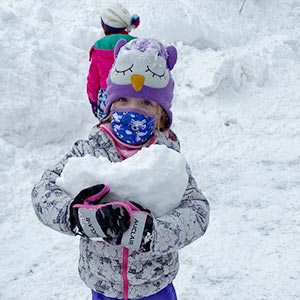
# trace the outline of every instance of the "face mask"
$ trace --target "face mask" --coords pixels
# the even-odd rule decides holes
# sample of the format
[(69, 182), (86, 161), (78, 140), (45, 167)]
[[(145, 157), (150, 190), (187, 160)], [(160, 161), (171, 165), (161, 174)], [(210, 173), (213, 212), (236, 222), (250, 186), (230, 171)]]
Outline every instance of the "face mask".
[(146, 113), (141, 111), (135, 110), (129, 111), (125, 111), (121, 109), (114, 109), (112, 116), (111, 123), (114, 135), (119, 139), (124, 142), (131, 145), (139, 145), (145, 142), (152, 136), (154, 132), (155, 122), (155, 116)]

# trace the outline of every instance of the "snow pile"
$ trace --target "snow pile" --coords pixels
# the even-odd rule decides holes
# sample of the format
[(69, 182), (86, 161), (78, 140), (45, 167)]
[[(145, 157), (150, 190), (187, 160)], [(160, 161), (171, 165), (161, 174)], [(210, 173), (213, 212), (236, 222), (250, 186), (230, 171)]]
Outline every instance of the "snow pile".
[[(179, 44), (177, 47), (182, 63), (176, 66), (174, 71), (175, 79), (179, 87), (187, 86), (191, 88), (196, 89), (202, 94), (206, 95), (210, 95), (216, 92), (219, 88), (221, 84), (225, 82), (232, 86), (234, 90), (239, 91), (248, 83), (252, 82), (259, 87), (264, 85), (269, 76), (269, 65), (267, 57), (262, 50), (260, 51), (246, 48), (241, 51), (241, 49), (237, 50), (212, 51), (208, 50), (199, 52), (201, 51), (192, 47)], [(186, 56), (186, 53), (190, 53), (192, 56)]]
[[(9, 142), (21, 147), (31, 143), (39, 146), (51, 142), (61, 140), (65, 135), (73, 133), (80, 127), (84, 118), (84, 112), (92, 119), (86, 102), (85, 85), (88, 62), (88, 52), (84, 53), (70, 44), (71, 40), (66, 38), (67, 33), (61, 34), (61, 28), (55, 23), (55, 16), (45, 4), (29, 10), (21, 8), (14, 10), (6, 6), (0, 7), (0, 25), (7, 30), (0, 30), (0, 37), (2, 44), (0, 51), (0, 56), (4, 59), (0, 60), (0, 76), (1, 80), (0, 91), (1, 96), (0, 107), (1, 114), (0, 123), (1, 131), (0, 136)], [(74, 81), (81, 88), (77, 90), (74, 86)]]
[[(139, 1), (123, 0), (123, 4), (141, 17), (141, 26), (131, 34), (141, 37), (156, 37), (176, 46), (178, 50), (178, 60), (172, 72), (175, 83), (173, 107), (174, 118), (172, 127), (181, 141), (181, 149), (191, 168), (195, 179), (211, 204), (211, 219), (208, 231), (203, 237), (180, 251), (180, 271), (174, 283), (179, 300), (217, 299), (242, 300), (254, 299), (283, 300), (298, 300), (300, 293), (300, 274), (295, 265), (299, 264), (300, 224), (299, 180), (300, 114), (300, 0), (246, 0), (242, 14), (238, 13), (243, 0), (222, 1), (218, 0), (203, 1), (193, 0), (178, 1), (168, 0)], [(86, 78), (89, 65), (88, 54), (90, 47), (101, 35), (99, 12), (106, 1), (6, 0), (0, 2), (0, 95), (0, 187), (2, 206), (0, 213), (1, 247), (0, 299), (25, 300), (91, 300), (90, 291), (80, 279), (77, 272), (78, 254), (78, 239), (61, 234), (45, 227), (37, 220), (30, 203), (30, 195), (33, 185), (45, 170), (56, 163), (79, 137), (85, 139), (96, 120), (92, 115), (85, 91)]]
[[(135, 11), (141, 15), (141, 24), (140, 28), (144, 35), (149, 36), (153, 36), (171, 43), (175, 42), (182, 41), (186, 44), (193, 45), (199, 48), (211, 48), (216, 49), (233, 44), (238, 45), (243, 44), (257, 28), (255, 23), (249, 24), (248, 20), (240, 16), (238, 11), (240, 6), (240, 1), (221, 1), (217, 0), (203, 1), (196, 1), (192, 0), (180, 1), (167, 0), (163, 1), (158, 0), (154, 0), (150, 2), (139, 2), (135, 4)], [(132, 2), (128, 1), (128, 5), (132, 6)]]
[(55, 182), (74, 197), (83, 189), (98, 184), (102, 183), (110, 186), (111, 190), (108, 196), (110, 201), (124, 201), (129, 200), (134, 201), (151, 211), (157, 217), (162, 216), (170, 210), (178, 206), (186, 189), (188, 180), (188, 175), (186, 171), (186, 162), (183, 156), (179, 153), (162, 145), (153, 145), (148, 148), (143, 148), (135, 155), (121, 162), (111, 163), (107, 158), (101, 157), (97, 158), (89, 155), (79, 158), (70, 158), (61, 175)]

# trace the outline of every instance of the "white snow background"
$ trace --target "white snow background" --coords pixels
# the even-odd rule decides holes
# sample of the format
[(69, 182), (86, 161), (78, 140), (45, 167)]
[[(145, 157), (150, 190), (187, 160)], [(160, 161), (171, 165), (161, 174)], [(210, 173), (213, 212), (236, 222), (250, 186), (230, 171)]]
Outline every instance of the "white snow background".
[[(180, 300), (251, 300), (287, 300), (300, 298), (300, 204), (299, 200), (300, 166), (300, 0), (247, 0), (241, 13), (242, 0), (221, 1), (217, 0), (169, 0), (135, 1), (123, 0), (123, 4), (141, 17), (141, 26), (132, 34), (142, 37), (155, 37), (175, 45), (178, 50), (178, 61), (173, 71), (176, 87), (173, 107), (174, 117), (174, 130), (180, 139), (182, 152), (190, 165), (197, 182), (211, 204), (211, 221), (207, 232), (203, 237), (180, 251), (181, 264), (179, 273), (174, 282)], [(99, 11), (106, 1), (2, 0), (0, 4), (0, 155), (0, 193), (2, 206), (0, 212), (0, 300), (91, 300), (90, 291), (79, 278), (77, 271), (78, 239), (55, 232), (39, 223), (33, 211), (30, 194), (33, 186), (46, 168), (56, 163), (78, 138), (85, 138), (95, 123), (85, 93), (89, 48), (101, 35)]]

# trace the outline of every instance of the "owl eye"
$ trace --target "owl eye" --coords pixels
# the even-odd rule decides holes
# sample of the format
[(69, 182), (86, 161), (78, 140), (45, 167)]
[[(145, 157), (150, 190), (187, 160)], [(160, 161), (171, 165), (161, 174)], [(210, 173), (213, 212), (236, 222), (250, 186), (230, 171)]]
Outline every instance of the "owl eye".
[(158, 76), (157, 77), (161, 78), (165, 76), (165, 72), (164, 70), (163, 74), (158, 74), (152, 71), (148, 65), (147, 66), (147, 70), (144, 72), (150, 72), (152, 75), (152, 77)]
[(116, 73), (119, 73), (117, 74), (122, 73), (125, 77), (125, 73), (128, 71), (132, 72), (133, 65), (133, 63), (130, 67), (124, 70), (118, 70), (116, 66), (115, 69)]

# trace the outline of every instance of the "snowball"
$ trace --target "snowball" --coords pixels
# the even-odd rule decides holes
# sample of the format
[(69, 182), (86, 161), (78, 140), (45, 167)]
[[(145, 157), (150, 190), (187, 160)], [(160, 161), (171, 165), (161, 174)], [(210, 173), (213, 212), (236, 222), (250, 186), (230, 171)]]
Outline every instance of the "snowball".
[(107, 159), (101, 156), (99, 158), (89, 155), (78, 158), (70, 158), (61, 175), (55, 182), (74, 197), (83, 189), (93, 185), (102, 183), (110, 186), (111, 190), (107, 197), (111, 201), (125, 201), (129, 200), (134, 201), (151, 211), (153, 215), (158, 217), (164, 215), (170, 210), (176, 208), (179, 204), (187, 187), (188, 177), (186, 170), (186, 162), (183, 156), (179, 153), (162, 145), (152, 145), (151, 147), (142, 149), (134, 155), (121, 162), (112, 163)]

